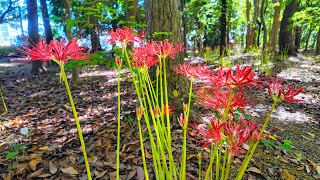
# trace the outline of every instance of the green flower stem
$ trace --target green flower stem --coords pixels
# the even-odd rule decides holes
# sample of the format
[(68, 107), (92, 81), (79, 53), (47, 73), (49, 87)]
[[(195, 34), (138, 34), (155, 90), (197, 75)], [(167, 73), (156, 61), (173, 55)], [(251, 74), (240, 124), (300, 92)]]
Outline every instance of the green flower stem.
[[(213, 144), (211, 145), (210, 156), (210, 160), (208, 168), (206, 172), (204, 180), (209, 180), (209, 175), (212, 174), (212, 170), (213, 166), (212, 168), (217, 152), (218, 154), (218, 146), (217, 144)], [(213, 148), (214, 146), (214, 150), (213, 152)]]
[[(156, 179), (161, 179), (160, 176), (161, 175), (163, 175), (163, 171), (161, 168), (161, 164), (160, 159), (158, 155), (159, 154), (156, 147), (153, 136), (149, 119), (149, 113), (145, 112), (147, 113), (144, 113), (144, 120), (145, 120), (148, 131), (149, 136), (150, 140), (151, 147), (153, 159), (154, 168), (155, 168)], [(144, 93), (142, 93), (142, 98), (139, 96), (138, 95), (139, 102), (141, 106), (147, 107), (147, 105), (146, 98)], [(141, 91), (143, 91), (143, 87), (142, 78), (140, 72), (138, 72), (139, 84)], [(161, 178), (164, 179), (164, 178), (165, 177)], [(143, 98), (143, 102), (142, 100)]]
[(5, 110), (5, 112), (9, 112), (8, 111), (4, 98), (1, 88), (0, 89), (0, 94), (3, 106)]
[(187, 157), (186, 153), (187, 147), (186, 148), (187, 140), (187, 134), (189, 115), (191, 102), (193, 85), (193, 78), (190, 79), (189, 94), (188, 103), (186, 112), (185, 121), (183, 125), (183, 140), (182, 153), (181, 162), (180, 175), (180, 179), (185, 179), (186, 177), (186, 161)]
[[(254, 153), (256, 148), (260, 141), (260, 139), (259, 138), (252, 147), (252, 148), (249, 149), (240, 169), (236, 177), (236, 180), (241, 180), (250, 161)], [(266, 118), (264, 123), (263, 126), (260, 131), (260, 135), (262, 135), (268, 123), (275, 108), (278, 102), (278, 100), (277, 98), (274, 102), (268, 115)]]
[(139, 118), (138, 121), (139, 136), (140, 140), (140, 145), (142, 157), (143, 164), (145, 177), (146, 180), (149, 180), (149, 175), (147, 169), (146, 160), (144, 150), (145, 152), (143, 141), (142, 129), (141, 124), (141, 118)]
[(228, 180), (229, 175), (230, 173), (230, 169), (233, 159), (233, 157), (228, 157), (228, 161), (226, 169), (225, 176), (224, 180)]
[(198, 155), (198, 162), (199, 166), (198, 173), (198, 180), (201, 180), (201, 176), (202, 172), (201, 173), (202, 169), (202, 153), (201, 151)]
[(227, 120), (227, 116), (228, 116), (232, 101), (235, 91), (235, 87), (229, 87), (231, 88), (230, 93), (228, 100), (227, 107), (225, 110), (222, 118), (222, 122)]
[(220, 163), (222, 151), (222, 141), (220, 140), (218, 144), (218, 152), (216, 154), (217, 158), (216, 163), (216, 170), (215, 174), (216, 176), (216, 180), (217, 180), (219, 179), (220, 167), (221, 166)]
[[(227, 151), (225, 151), (224, 154), (223, 162), (221, 175), (220, 179), (223, 180), (224, 180), (226, 168), (226, 163), (228, 155)], [(227, 150), (227, 146), (226, 149), (224, 150)]]
[(118, 101), (118, 107), (117, 112), (118, 114), (117, 119), (118, 123), (117, 132), (117, 143), (116, 160), (116, 179), (119, 180), (120, 180), (120, 145), (121, 135), (120, 137), (121, 129), (121, 121), (120, 117), (121, 109), (121, 100), (120, 96), (121, 91), (120, 86), (120, 73), (121, 67), (118, 67), (118, 89), (117, 87), (118, 93), (117, 99)]
[(85, 144), (83, 137), (83, 136), (80, 123), (78, 117), (77, 113), (73, 99), (68, 82), (67, 77), (64, 70), (64, 65), (63, 63), (59, 63), (61, 70), (62, 76), (61, 76), (66, 88), (67, 92), (70, 102), (74, 118), (75, 118), (76, 125), (78, 133), (78, 134), (80, 141), (82, 150), (85, 163), (88, 179), (88, 180), (92, 180), (89, 163), (88, 161)]
[(165, 97), (165, 101), (166, 107), (165, 105), (166, 110), (167, 130), (167, 138), (168, 148), (169, 162), (169, 166), (170, 174), (174, 173), (173, 174), (175, 179), (177, 179), (177, 175), (175, 171), (173, 171), (173, 167), (174, 165), (172, 153), (171, 140), (171, 124), (169, 114), (169, 101), (167, 79), (166, 62), (166, 58), (163, 58), (163, 72), (164, 78), (163, 76), (164, 82)]
[(147, 87), (144, 81), (140, 80), (140, 82), (144, 82), (143, 85), (147, 99), (147, 101), (149, 105), (149, 109), (152, 119), (154, 127), (155, 133), (157, 140), (157, 144), (159, 148), (160, 156), (161, 154), (162, 163), (164, 170), (167, 175), (171, 175), (171, 173), (168, 174), (168, 169), (165, 155), (163, 147), (163, 145), (160, 138), (158, 129), (157, 124), (155, 120), (155, 119), (152, 107), (151, 102), (150, 96), (148, 92)]

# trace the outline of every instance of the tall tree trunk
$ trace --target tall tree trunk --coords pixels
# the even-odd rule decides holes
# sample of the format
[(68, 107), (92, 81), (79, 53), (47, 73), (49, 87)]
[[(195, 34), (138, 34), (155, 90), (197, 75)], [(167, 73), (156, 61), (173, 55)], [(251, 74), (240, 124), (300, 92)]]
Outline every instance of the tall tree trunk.
[(316, 55), (320, 55), (320, 27), (318, 27), (317, 39), (316, 50)]
[[(69, 41), (71, 41), (73, 37), (72, 32), (72, 27), (69, 27), (68, 24), (72, 17), (71, 6), (72, 0), (63, 0), (64, 5), (66, 12), (66, 35)], [(74, 67), (72, 70), (72, 82), (73, 84), (77, 84), (79, 81), (79, 72), (78, 67)]]
[(246, 0), (246, 27), (247, 31), (246, 36), (246, 45), (245, 49), (247, 49), (252, 46), (252, 42), (250, 41), (251, 29), (250, 14), (251, 7), (250, 0)]
[(258, 18), (259, 10), (259, 1), (257, 0), (253, 0), (254, 2), (254, 11), (253, 18), (251, 24), (252, 25), (251, 30), (250, 38), (251, 46), (253, 46), (253, 43), (255, 39), (256, 35), (256, 26)]
[(101, 50), (100, 40), (99, 36), (99, 32), (98, 21), (96, 17), (92, 15), (90, 15), (90, 20), (93, 25), (90, 29), (90, 31), (91, 39), (90, 37), (91, 43), (91, 53), (94, 53)]
[(302, 31), (301, 33), (301, 27), (297, 26), (294, 28), (295, 36), (295, 43), (294, 43), (296, 50), (300, 49), (301, 39), (301, 35)]
[(297, 54), (295, 50), (292, 31), (293, 27), (293, 23), (291, 19), (294, 14), (298, 9), (299, 6), (296, 0), (292, 0), (286, 7), (284, 11), (283, 18), (281, 22), (280, 28), (279, 39), (279, 48), (280, 52), (287, 52), (288, 55), (296, 56)]
[[(175, 44), (182, 42), (181, 21), (181, 16), (178, 7), (179, 5), (179, 1), (173, 0), (146, 0), (145, 2), (146, 20), (148, 25), (146, 30), (147, 35), (157, 40), (162, 40), (169, 39)], [(188, 83), (185, 78), (185, 77), (177, 74), (173, 71), (173, 67), (184, 62), (184, 52), (182, 52), (178, 54), (177, 53), (174, 60), (167, 61), (168, 77), (168, 89), (170, 94), (170, 98), (174, 98), (179, 103), (183, 100), (188, 89)], [(170, 32), (173, 33), (166, 36), (162, 35), (156, 37), (152, 37), (154, 32)], [(178, 99), (173, 97), (172, 94), (173, 90), (177, 90), (179, 93)]]
[(47, 0), (40, 0), (41, 9), (43, 21), (45, 34), (45, 39), (47, 44), (51, 43), (50, 42), (53, 38), (52, 30), (51, 27), (49, 19), (49, 15), (47, 6), (46, 1)]
[(186, 18), (184, 10), (186, 2), (185, 1), (187, 0), (180, 0), (181, 6), (182, 21), (183, 35), (183, 42), (185, 47), (184, 52), (185, 56), (187, 57), (188, 54), (187, 53), (187, 29)]
[[(28, 34), (29, 38), (28, 39), (28, 43), (30, 47), (35, 46), (39, 40), (38, 25), (37, 3), (37, 0), (27, 0), (27, 9), (28, 27)], [(40, 61), (33, 61), (32, 64), (32, 74), (37, 74), (43, 70), (43, 63)]]
[(261, 5), (260, 14), (260, 18), (262, 26), (263, 32), (263, 44), (262, 49), (264, 52), (267, 41), (267, 32), (268, 32), (264, 17), (265, 11), (267, 7), (267, 4), (265, 8), (265, 4), (268, 2), (266, 0), (262, 0)]
[(126, 16), (127, 26), (130, 27), (134, 27), (136, 22), (136, 15), (138, 11), (138, 0), (126, 0), (127, 7)]
[(221, 0), (221, 9), (220, 26), (220, 56), (224, 56), (225, 55), (227, 50), (226, 51), (227, 39), (227, 31), (226, 27), (227, 19), (226, 21), (227, 11), (227, 0)]
[(274, 54), (276, 52), (276, 48), (277, 40), (278, 31), (280, 23), (279, 19), (280, 15), (281, 9), (282, 0), (272, 0), (274, 9), (274, 14), (273, 19), (272, 28), (270, 32), (270, 42), (271, 50)]
[(306, 38), (305, 47), (304, 51), (307, 51), (308, 50), (309, 40), (313, 29), (311, 24), (309, 27), (309, 31), (307, 32), (306, 36), (305, 40)]

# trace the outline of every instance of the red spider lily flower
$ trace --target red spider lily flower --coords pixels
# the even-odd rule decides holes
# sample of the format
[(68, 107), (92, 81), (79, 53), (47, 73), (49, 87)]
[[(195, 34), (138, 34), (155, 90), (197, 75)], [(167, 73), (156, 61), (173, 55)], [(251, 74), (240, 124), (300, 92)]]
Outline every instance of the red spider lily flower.
[[(229, 96), (231, 95), (229, 94), (231, 93), (222, 91), (219, 89), (208, 89), (202, 88), (198, 90), (196, 90), (198, 104), (202, 105), (203, 107), (212, 109), (214, 110), (223, 109), (227, 108)], [(234, 95), (230, 106), (229, 113), (233, 114), (234, 109), (238, 108), (244, 112), (243, 108), (246, 104), (246, 101), (243, 95), (244, 94), (235, 93), (235, 95)]]
[(45, 62), (49, 60), (56, 60), (60, 62), (65, 63), (70, 59), (75, 60), (87, 60), (89, 59), (85, 56), (85, 52), (84, 48), (80, 47), (77, 42), (77, 39), (75, 38), (67, 43), (66, 44), (64, 38), (63, 37), (60, 42), (58, 40), (54, 40), (50, 41), (49, 45), (45, 44), (45, 43), (44, 39), (40, 39), (36, 46), (32, 48), (31, 49), (25, 46), (23, 46), (23, 52), (24, 52), (29, 55), (29, 57), (31, 61), (36, 60), (41, 60)]
[(180, 43), (174, 46), (173, 43), (166, 41), (164, 42), (154, 43), (154, 50), (155, 50), (157, 55), (162, 58), (165, 58), (169, 56), (172, 59), (174, 59), (174, 55), (177, 53), (178, 53), (183, 50), (182, 45), (182, 43)]
[(134, 50), (130, 53), (132, 60), (132, 65), (137, 69), (145, 68), (149, 69), (152, 66), (157, 64), (158, 62), (158, 58), (157, 58), (153, 48), (153, 42), (149, 42), (145, 44), (143, 44), (139, 47), (132, 49)]
[(234, 122), (230, 122), (225, 128), (225, 132), (228, 138), (230, 144), (228, 150), (229, 156), (241, 155), (245, 154), (245, 150), (241, 147), (244, 143), (248, 142), (251, 138), (256, 139), (260, 137), (261, 136), (257, 136), (258, 131), (258, 127), (256, 125), (254, 121), (245, 121), (242, 117), (240, 124), (235, 124)]
[(190, 124), (190, 126), (197, 132), (195, 133), (190, 133), (192, 134), (195, 136), (196, 136), (201, 139), (203, 139), (198, 141), (204, 145), (199, 149), (203, 149), (210, 145), (214, 143), (217, 143), (226, 136), (223, 134), (223, 130), (227, 124), (226, 122), (222, 122), (218, 119), (216, 119), (210, 118), (210, 124), (206, 124), (194, 125)]
[(209, 66), (204, 65), (200, 65), (196, 66), (188, 64), (180, 64), (173, 70), (178, 74), (185, 74), (188, 79), (195, 78), (200, 78), (209, 74), (210, 73), (208, 67)]
[(271, 78), (271, 82), (266, 82), (266, 85), (268, 89), (268, 92), (271, 98), (273, 98), (274, 101), (283, 100), (289, 102), (300, 102), (304, 100), (295, 99), (295, 95), (296, 96), (301, 93), (304, 89), (302, 88), (296, 90), (296, 86), (295, 84), (291, 86), (289, 85), (283, 85), (283, 81), (281, 79), (275, 78)]
[(144, 111), (143, 107), (139, 106), (141, 107), (136, 108), (136, 115), (138, 120), (139, 120), (143, 117), (144, 113)]
[(186, 115), (182, 113), (181, 113), (179, 118), (178, 116), (178, 121), (182, 128), (184, 128), (186, 120)]
[(237, 87), (243, 94), (244, 92), (242, 88), (244, 86), (251, 87), (248, 85), (255, 86), (259, 88), (261, 86), (257, 83), (261, 80), (259, 78), (254, 77), (254, 72), (250, 66), (245, 66), (241, 68), (238, 64), (234, 72), (231, 68), (226, 68), (222, 67), (218, 70), (217, 75), (212, 75), (212, 74), (207, 77), (208, 84), (212, 84), (220, 88), (221, 87), (227, 86), (232, 88)]
[(113, 29), (112, 29), (109, 34), (110, 35), (110, 39), (107, 41), (112, 44), (119, 43), (123, 44), (121, 45), (126, 45), (135, 42), (140, 42), (139, 36), (138, 38), (133, 32), (131, 28), (127, 28), (121, 29), (123, 28), (117, 28), (115, 32)]
[[(176, 108), (177, 107), (171, 106), (169, 104), (168, 111), (169, 115), (173, 114), (172, 113)], [(163, 114), (166, 115), (167, 113), (167, 109), (165, 104), (163, 104)]]

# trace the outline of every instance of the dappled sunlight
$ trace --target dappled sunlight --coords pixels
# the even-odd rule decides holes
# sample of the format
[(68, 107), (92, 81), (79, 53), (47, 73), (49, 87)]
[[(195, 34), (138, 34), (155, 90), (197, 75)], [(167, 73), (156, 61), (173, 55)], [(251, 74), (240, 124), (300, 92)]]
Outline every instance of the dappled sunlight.
[(294, 80), (307, 83), (316, 81), (319, 82), (320, 80), (320, 75), (316, 73), (309, 70), (311, 69), (301, 68), (289, 68), (287, 69), (282, 71), (277, 75), (280, 77), (286, 80)]
[(310, 123), (315, 121), (315, 119), (307, 114), (302, 112), (302, 111), (291, 112), (289, 108), (286, 108), (282, 106), (279, 106), (275, 111), (272, 116), (272, 118), (278, 121), (287, 122), (305, 123)]

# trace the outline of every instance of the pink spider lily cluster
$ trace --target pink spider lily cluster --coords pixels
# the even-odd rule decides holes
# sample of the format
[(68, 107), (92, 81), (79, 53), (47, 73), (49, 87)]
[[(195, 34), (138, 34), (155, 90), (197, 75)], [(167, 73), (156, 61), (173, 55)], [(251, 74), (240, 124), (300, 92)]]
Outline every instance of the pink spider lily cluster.
[[(210, 162), (209, 167), (206, 172), (205, 180), (213, 176), (212, 170), (214, 159), (216, 163), (215, 178), (228, 179), (230, 171), (230, 167), (234, 156), (241, 156), (245, 155), (244, 161), (237, 175), (236, 179), (241, 179), (248, 164), (260, 140), (273, 111), (279, 101), (296, 102), (302, 101), (294, 98), (304, 90), (301, 88), (297, 90), (295, 85), (291, 86), (283, 85), (282, 81), (277, 78), (271, 78), (269, 82), (256, 77), (254, 71), (248, 66), (240, 67), (238, 64), (235, 69), (222, 67), (215, 71), (210, 71), (208, 67), (204, 66), (179, 65), (176, 69), (177, 73), (185, 74), (188, 79), (197, 79), (199, 88), (196, 88), (197, 101), (200, 106), (213, 110), (215, 117), (209, 117), (209, 122), (204, 122), (200, 124), (190, 124), (191, 128), (189, 132), (195, 142), (203, 144), (201, 150), (211, 145)], [(256, 124), (255, 121), (235, 116), (234, 112), (239, 108), (245, 115), (246, 96), (243, 87), (247, 87), (251, 92), (255, 86), (258, 89), (262, 89), (263, 85), (267, 87), (269, 95), (274, 101), (270, 111), (262, 126)], [(180, 123), (185, 128), (184, 122), (185, 116), (180, 115)], [(249, 143), (249, 150), (246, 152), (243, 146)]]

